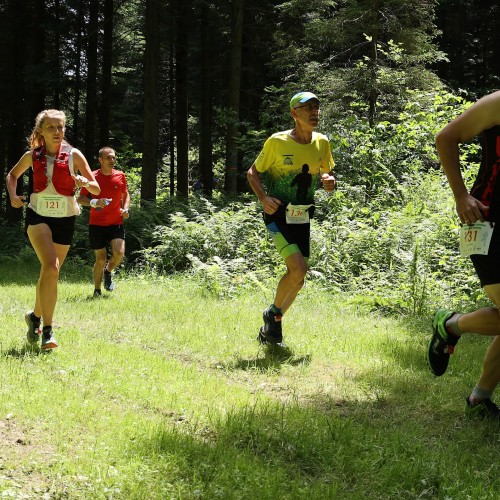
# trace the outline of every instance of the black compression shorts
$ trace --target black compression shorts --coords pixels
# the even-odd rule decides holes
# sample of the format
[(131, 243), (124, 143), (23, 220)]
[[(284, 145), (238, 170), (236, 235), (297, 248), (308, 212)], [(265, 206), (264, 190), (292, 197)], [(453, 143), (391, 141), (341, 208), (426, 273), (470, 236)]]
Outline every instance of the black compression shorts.
[(30, 208), (27, 208), (26, 213), (26, 226), (35, 225), (43, 223), (48, 225), (52, 233), (52, 242), (63, 245), (71, 245), (75, 229), (76, 216), (60, 217), (48, 217), (39, 215)]
[(500, 222), (497, 222), (493, 232), (488, 254), (484, 255), (475, 254), (470, 256), (470, 257), (480, 281), (482, 287), (489, 285), (500, 283)]

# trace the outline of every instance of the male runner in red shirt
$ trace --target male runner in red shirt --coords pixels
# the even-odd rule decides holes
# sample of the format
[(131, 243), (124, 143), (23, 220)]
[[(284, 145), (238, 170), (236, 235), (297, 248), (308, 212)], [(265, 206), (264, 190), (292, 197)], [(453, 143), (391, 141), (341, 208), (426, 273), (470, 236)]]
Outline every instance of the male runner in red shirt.
[[(89, 223), (89, 236), (91, 248), (95, 251), (95, 262), (93, 274), (94, 280), (94, 297), (101, 297), (101, 284), (104, 275), (104, 288), (110, 292), (114, 290), (113, 271), (122, 261), (125, 253), (125, 233), (123, 225), (123, 220), (129, 217), (130, 196), (127, 187), (126, 177), (124, 173), (114, 168), (116, 160), (116, 154), (114, 149), (106, 146), (99, 150), (99, 160), (101, 167), (93, 172), (101, 187), (101, 191), (98, 197), (93, 196), (83, 187), (77, 201), (82, 205), (91, 207)], [(107, 248), (109, 244), (112, 254), (107, 262)]]

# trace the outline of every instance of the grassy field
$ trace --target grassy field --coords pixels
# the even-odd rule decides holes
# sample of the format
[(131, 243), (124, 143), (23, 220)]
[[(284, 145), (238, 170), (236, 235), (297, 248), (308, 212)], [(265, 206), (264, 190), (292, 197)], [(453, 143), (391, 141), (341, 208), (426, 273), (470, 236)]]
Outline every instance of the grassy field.
[(356, 305), (355, 297), (332, 296), (308, 284), (284, 319), (284, 332), (289, 351), (267, 351), (255, 342), (262, 310), (272, 299), (260, 291), (227, 301), (208, 296), (191, 278), (157, 280), (119, 275), (115, 292), (92, 300), (91, 270), (87, 267), (63, 269), (54, 331), (61, 347), (49, 354), (26, 348), (24, 314), (32, 306), (37, 267), (15, 262), (0, 263), (0, 492), (2, 498), (83, 499), (336, 499), (381, 498), (497, 499), (500, 491), (498, 457), (500, 438), (498, 425), (467, 421), (463, 414), (465, 397), (476, 381), (488, 339), (467, 336), (461, 341), (446, 376), (433, 378), (424, 361), (429, 334), (429, 324), (410, 318), (386, 318)]

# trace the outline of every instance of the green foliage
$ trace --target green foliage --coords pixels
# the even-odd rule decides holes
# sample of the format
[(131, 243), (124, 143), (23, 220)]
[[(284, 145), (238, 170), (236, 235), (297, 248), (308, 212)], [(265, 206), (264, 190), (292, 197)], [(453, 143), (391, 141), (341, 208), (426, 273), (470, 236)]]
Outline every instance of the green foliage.
[[(423, 315), (440, 303), (454, 304), (458, 308), (472, 307), (482, 296), (469, 261), (458, 255), (458, 228), (451, 193), (440, 169), (434, 146), (434, 136), (439, 129), (469, 105), (461, 99), (445, 93), (424, 93), (408, 92), (406, 106), (395, 122), (385, 121), (372, 128), (353, 111), (347, 119), (332, 126), (331, 138), (339, 188), (332, 194), (318, 191), (316, 216), (312, 223), (310, 278), (331, 292), (346, 291), (363, 296), (366, 303), (387, 312)], [(270, 241), (260, 217), (260, 204), (254, 201), (208, 200), (195, 197), (167, 217), (167, 222), (154, 227), (152, 244), (140, 252), (141, 265), (160, 274), (191, 270), (207, 292), (219, 296), (232, 296), (240, 290), (253, 287), (284, 272), (283, 264)], [(477, 144), (471, 143), (462, 147), (462, 160), (466, 168), (465, 175), (469, 183), (477, 171)]]
[(333, 295), (309, 283), (285, 318), (284, 329), (289, 349), (276, 351), (257, 347), (256, 337), (266, 296), (261, 293), (246, 292), (235, 300), (210, 297), (189, 276), (152, 279), (120, 275), (115, 292), (92, 300), (91, 269), (63, 267), (55, 325), (60, 348), (48, 354), (26, 344), (24, 314), (33, 301), (38, 269), (36, 262), (0, 261), (0, 361), (2, 368), (0, 391), (1, 464), (0, 491), (2, 498), (50, 499), (304, 499), (497, 499), (500, 483), (494, 463), (498, 456), (498, 424), (466, 421), (463, 415), (464, 396), (474, 385), (488, 339), (478, 336), (465, 336), (451, 362), (445, 379), (431, 376), (423, 358), (430, 332), (427, 324), (413, 318), (386, 318), (353, 304), (352, 293)]
[(17, 255), (22, 251), (26, 244), (27, 237), (24, 234), (24, 227), (10, 224), (5, 221), (0, 219), (0, 231), (2, 236), (0, 239), (0, 256), (13, 256)]
[(220, 206), (202, 197), (193, 197), (183, 206), (177, 206), (178, 210), (166, 216), (166, 223), (156, 226), (152, 232), (152, 246), (141, 251), (141, 257), (149, 268), (159, 273), (185, 271), (195, 262), (200, 270), (199, 262), (207, 263), (214, 258), (236, 263), (242, 258), (246, 263), (246, 269), (242, 272), (254, 271), (269, 268), (269, 260), (265, 257), (269, 246), (265, 237), (265, 230), (259, 210), (254, 202), (245, 203), (235, 201), (224, 204), (228, 200), (223, 200)]
[(285, 95), (292, 95), (292, 89), (304, 88), (312, 90), (335, 103), (337, 115), (349, 107), (350, 101), (354, 100), (364, 103), (360, 111), (374, 123), (379, 121), (379, 115), (384, 112), (396, 116), (405, 104), (405, 89), (424, 89), (433, 90), (441, 88), (442, 84), (433, 72), (429, 70), (429, 66), (443, 60), (445, 56), (433, 43), (438, 31), (435, 25), (435, 1), (381, 0), (375, 3), (367, 0), (339, 1), (318, 0), (314, 1), (284, 1), (278, 8), (280, 21), (275, 32), (275, 48), (272, 66), (283, 82), (280, 86)]
[[(362, 103), (354, 101), (345, 119), (336, 123), (326, 110), (322, 127), (329, 131), (336, 166), (337, 190), (331, 194), (318, 190), (316, 215), (312, 222), (310, 271), (309, 278), (329, 292), (345, 291), (362, 297), (365, 303), (384, 312), (422, 316), (441, 302), (459, 310), (470, 308), (485, 300), (469, 261), (458, 255), (458, 226), (450, 190), (440, 169), (434, 146), (434, 136), (439, 129), (470, 105), (462, 99), (444, 92), (424, 92), (406, 91), (406, 104), (395, 120), (385, 120), (372, 127), (357, 109)], [(187, 199), (176, 199), (164, 193), (156, 203), (139, 204), (137, 182), (133, 166), (130, 170), (133, 201), (130, 217), (126, 222), (127, 240), (127, 258), (124, 265), (138, 273), (158, 275), (185, 273), (192, 274), (206, 294), (221, 298), (233, 297), (246, 290), (273, 291), (276, 280), (285, 272), (285, 266), (275, 249), (262, 221), (261, 206), (253, 196), (229, 199), (217, 193), (212, 200), (193, 194)], [(70, 256), (80, 262), (93, 263), (93, 253), (88, 246), (88, 209), (77, 221), (77, 229)], [(461, 157), (466, 181), (470, 185), (478, 169), (478, 144), (474, 142), (462, 146)], [(19, 254), (25, 243), (20, 230), (5, 228), (5, 234), (13, 234), (2, 241), (1, 252), (5, 255)], [(255, 145), (260, 139), (260, 132), (255, 134)]]
[[(419, 174), (436, 167), (438, 161), (434, 145), (435, 134), (449, 121), (470, 105), (460, 98), (446, 92), (420, 92), (407, 90), (403, 109), (393, 121), (381, 121), (373, 128), (358, 110), (365, 104), (356, 100), (351, 105), (351, 110), (342, 121), (332, 121), (333, 116), (325, 113), (323, 129), (330, 131), (329, 135), (332, 147), (332, 153), (337, 165), (336, 169), (338, 181), (347, 183), (352, 186), (364, 186), (369, 197), (373, 196), (384, 197), (390, 203), (392, 199), (396, 203), (401, 201), (401, 190), (405, 183), (418, 183)], [(465, 148), (463, 160), (467, 162), (477, 151), (477, 146), (472, 145)]]

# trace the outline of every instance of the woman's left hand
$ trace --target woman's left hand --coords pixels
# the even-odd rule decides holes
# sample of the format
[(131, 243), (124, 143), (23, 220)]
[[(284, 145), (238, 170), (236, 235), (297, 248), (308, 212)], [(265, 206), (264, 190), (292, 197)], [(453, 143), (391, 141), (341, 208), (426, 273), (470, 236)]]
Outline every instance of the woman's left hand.
[(79, 188), (84, 187), (88, 187), (89, 183), (89, 181), (86, 177), (79, 175), (73, 175), (72, 173), (72, 176), (75, 182), (75, 185)]

